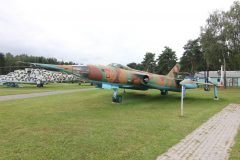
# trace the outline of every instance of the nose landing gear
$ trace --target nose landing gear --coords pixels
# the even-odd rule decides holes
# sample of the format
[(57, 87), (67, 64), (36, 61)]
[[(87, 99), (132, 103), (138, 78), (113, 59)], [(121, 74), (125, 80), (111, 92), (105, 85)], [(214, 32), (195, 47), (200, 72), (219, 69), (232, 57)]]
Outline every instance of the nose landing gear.
[(118, 89), (113, 89), (114, 91), (112, 98), (112, 102), (115, 103), (122, 103), (122, 96), (120, 95), (118, 95)]

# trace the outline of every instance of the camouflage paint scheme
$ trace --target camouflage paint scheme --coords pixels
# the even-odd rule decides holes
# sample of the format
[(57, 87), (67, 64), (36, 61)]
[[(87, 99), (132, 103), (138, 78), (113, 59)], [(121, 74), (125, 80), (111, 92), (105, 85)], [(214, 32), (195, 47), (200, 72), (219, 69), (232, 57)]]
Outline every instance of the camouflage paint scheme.
[[(176, 77), (180, 70), (180, 65), (177, 63), (167, 75), (161, 75), (135, 70), (131, 68), (118, 64), (113, 63), (107, 66), (99, 65), (89, 65), (85, 66), (77, 65), (53, 65), (47, 64), (31, 63), (32, 65), (50, 70), (54, 70), (78, 76), (96, 84), (100, 88), (119, 88), (134, 89), (141, 90), (154, 89), (158, 89), (162, 91), (174, 91), (181, 92), (181, 86), (176, 79)], [(107, 83), (108, 87), (105, 87)]]
[[(218, 89), (219, 85), (211, 82), (209, 83), (203, 83), (191, 80), (192, 79), (177, 79), (177, 76), (180, 70), (180, 65), (176, 64), (167, 75), (160, 75), (142, 71), (137, 70), (124, 66), (120, 64), (113, 63), (107, 66), (99, 65), (86, 65), (88, 66), (80, 65), (55, 65), (47, 64), (31, 63), (27, 63), (33, 66), (38, 67), (44, 68), (48, 70), (52, 70), (66, 73), (75, 75), (79, 77), (95, 84), (98, 88), (113, 89), (114, 93), (112, 99), (113, 103), (121, 103), (122, 99), (122, 95), (118, 95), (118, 88), (141, 90), (156, 89), (160, 90), (162, 95), (166, 95), (170, 91), (180, 92), (182, 91), (186, 93), (184, 89), (193, 89), (198, 88), (199, 85), (204, 85), (208, 88), (210, 86), (214, 86), (214, 99), (217, 100), (218, 98)], [(205, 91), (209, 91), (209, 89), (205, 90)]]

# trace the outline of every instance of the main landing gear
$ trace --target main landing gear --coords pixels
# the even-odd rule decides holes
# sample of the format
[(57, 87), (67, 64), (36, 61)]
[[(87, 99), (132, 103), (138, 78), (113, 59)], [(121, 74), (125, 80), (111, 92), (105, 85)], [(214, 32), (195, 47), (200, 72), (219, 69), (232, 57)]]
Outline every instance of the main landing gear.
[(210, 91), (210, 87), (207, 85), (204, 86), (204, 91)]
[(161, 90), (161, 95), (168, 95), (168, 91), (166, 90)]
[(112, 98), (112, 102), (115, 103), (122, 103), (122, 96), (120, 95), (118, 95), (118, 89), (113, 89), (114, 91)]

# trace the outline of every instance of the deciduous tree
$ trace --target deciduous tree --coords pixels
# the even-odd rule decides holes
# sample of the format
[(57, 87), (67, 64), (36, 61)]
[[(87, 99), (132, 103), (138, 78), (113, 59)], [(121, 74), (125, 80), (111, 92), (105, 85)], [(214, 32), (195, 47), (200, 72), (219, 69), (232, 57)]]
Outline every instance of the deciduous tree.
[(144, 60), (143, 58), (142, 64), (144, 71), (150, 72), (153, 73), (155, 72), (156, 64), (155, 58), (155, 54), (150, 52), (147, 52), (145, 55)]
[(162, 74), (167, 74), (176, 63), (177, 61), (177, 57), (175, 51), (174, 51), (170, 48), (166, 46), (163, 48), (165, 48), (159, 56), (157, 60), (157, 73)]
[(189, 40), (185, 46), (184, 45), (184, 50), (185, 50), (182, 57), (180, 58), (181, 70), (181, 71), (188, 72), (193, 74), (197, 71), (202, 71), (206, 69), (206, 62), (204, 58), (203, 54), (201, 50), (200, 41), (199, 43), (199, 38), (198, 38), (194, 40)]
[(216, 11), (211, 14), (207, 20), (207, 24), (201, 29), (201, 40), (200, 40), (205, 58), (209, 69), (213, 69), (215, 70), (219, 68), (225, 58), (227, 66), (226, 64), (227, 69), (232, 70), (236, 70), (240, 69), (239, 60), (240, 62), (240, 2), (236, 1), (231, 7), (229, 11), (225, 12), (223, 11)]

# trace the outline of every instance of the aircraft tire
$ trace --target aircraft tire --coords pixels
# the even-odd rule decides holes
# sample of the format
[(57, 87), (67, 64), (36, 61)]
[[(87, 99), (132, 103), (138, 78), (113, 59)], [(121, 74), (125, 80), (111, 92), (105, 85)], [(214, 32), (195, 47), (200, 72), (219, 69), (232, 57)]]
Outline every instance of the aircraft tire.
[(120, 94), (117, 99), (118, 99), (118, 103), (122, 103), (122, 96)]
[(204, 91), (210, 91), (210, 87), (209, 86), (205, 86), (204, 89)]
[(116, 102), (116, 98), (112, 97), (112, 102), (115, 103)]
[(161, 93), (161, 95), (168, 95), (168, 91), (166, 90), (162, 90)]
[(116, 97), (112, 97), (112, 102), (115, 103), (122, 103), (122, 97), (123, 96), (119, 95), (115, 98)]

